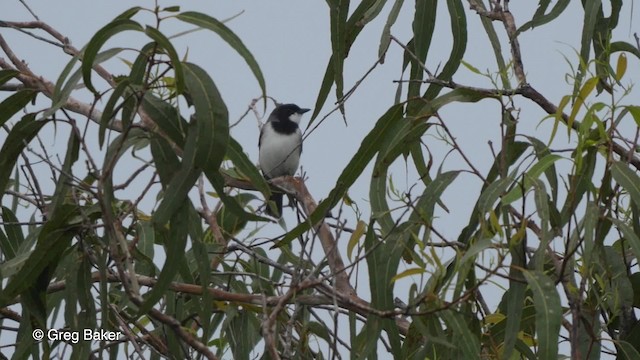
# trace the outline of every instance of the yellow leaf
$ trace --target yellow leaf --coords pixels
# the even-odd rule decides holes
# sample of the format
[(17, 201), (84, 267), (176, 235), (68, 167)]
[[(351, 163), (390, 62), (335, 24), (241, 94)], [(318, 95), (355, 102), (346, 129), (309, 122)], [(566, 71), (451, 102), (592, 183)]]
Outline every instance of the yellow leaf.
[(501, 238), (504, 237), (504, 234), (501, 226), (497, 217), (497, 216), (493, 210), (491, 210), (490, 213), (490, 222), (493, 229), (493, 230), (497, 232)]
[(360, 220), (361, 221), (358, 221), (357, 225), (349, 240), (347, 250), (347, 255), (350, 260), (351, 258), (352, 252), (355, 247), (359, 242), (360, 239), (365, 232), (366, 230), (366, 224), (364, 221)]
[(523, 331), (520, 331), (518, 334), (518, 338), (524, 342), (527, 346), (531, 347), (535, 345), (536, 343), (535, 338), (528, 334)]
[(500, 313), (493, 313), (495, 314), (490, 314), (484, 317), (484, 320), (485, 324), (490, 324), (488, 325), (496, 324), (500, 322), (506, 318), (506, 316), (504, 314)]
[(570, 135), (572, 127), (578, 112), (585, 102), (586, 98), (587, 98), (596, 86), (599, 80), (599, 77), (593, 77), (586, 81), (580, 90), (577, 96), (573, 105), (572, 111), (567, 123), (568, 131), (569, 135)]
[(402, 278), (414, 275), (424, 274), (425, 270), (421, 268), (413, 268), (406, 270), (394, 276), (390, 281), (394, 282)]
[(616, 72), (615, 76), (617, 81), (620, 81), (626, 72), (627, 66), (627, 61), (626, 54), (622, 52), (618, 58), (616, 69)]

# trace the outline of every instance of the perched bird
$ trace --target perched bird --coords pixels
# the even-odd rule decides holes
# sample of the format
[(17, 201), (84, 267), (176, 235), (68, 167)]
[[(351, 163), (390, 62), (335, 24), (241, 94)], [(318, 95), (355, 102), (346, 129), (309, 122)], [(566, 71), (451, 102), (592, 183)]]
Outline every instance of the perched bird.
[[(302, 108), (294, 104), (283, 104), (276, 107), (270, 115), (266, 123), (262, 126), (259, 141), (259, 164), (264, 176), (267, 180), (282, 176), (293, 176), (298, 169), (300, 157), (302, 150), (302, 135), (299, 125), (302, 115), (310, 110)], [(270, 206), (266, 206), (266, 213), (277, 218), (281, 218), (283, 203), (283, 193), (273, 193), (269, 200), (275, 202), (278, 213), (274, 213)]]

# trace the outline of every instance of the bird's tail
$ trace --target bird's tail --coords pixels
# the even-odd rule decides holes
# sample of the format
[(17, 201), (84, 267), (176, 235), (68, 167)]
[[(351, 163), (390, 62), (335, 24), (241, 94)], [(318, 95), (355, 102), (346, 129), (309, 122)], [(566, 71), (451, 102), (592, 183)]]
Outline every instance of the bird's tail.
[[(275, 218), (279, 218), (282, 216), (283, 204), (283, 194), (281, 193), (273, 193), (269, 199), (269, 202), (267, 203), (266, 210), (266, 214), (267, 214)], [(275, 205), (275, 209), (278, 211), (275, 214), (271, 205), (272, 201)]]

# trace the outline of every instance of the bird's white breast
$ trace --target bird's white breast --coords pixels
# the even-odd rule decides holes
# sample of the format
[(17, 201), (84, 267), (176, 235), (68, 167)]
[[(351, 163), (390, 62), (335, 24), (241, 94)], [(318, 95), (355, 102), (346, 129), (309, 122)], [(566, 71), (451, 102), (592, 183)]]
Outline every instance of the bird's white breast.
[(289, 134), (282, 134), (275, 132), (270, 123), (266, 123), (262, 130), (261, 143), (259, 153), (259, 161), (261, 169), (267, 178), (273, 178), (288, 175), (294, 175), (299, 165), (302, 138), (300, 128), (293, 133)]

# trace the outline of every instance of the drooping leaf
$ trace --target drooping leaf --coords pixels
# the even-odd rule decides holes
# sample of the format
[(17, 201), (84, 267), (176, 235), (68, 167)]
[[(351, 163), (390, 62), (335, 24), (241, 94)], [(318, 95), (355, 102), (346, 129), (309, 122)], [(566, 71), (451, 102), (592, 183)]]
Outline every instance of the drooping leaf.
[[(52, 105), (42, 113), (42, 118), (47, 118), (65, 105), (72, 92), (78, 87), (83, 75), (83, 69), (81, 66), (69, 76), (69, 75), (75, 66), (78, 60), (82, 59), (82, 53), (73, 57), (65, 67), (65, 68), (57, 80), (52, 98)], [(94, 66), (102, 63), (112, 58), (125, 49), (122, 48), (112, 48), (99, 53), (95, 57), (93, 61)]]
[(620, 161), (616, 161), (611, 164), (611, 173), (613, 177), (628, 193), (632, 200), (636, 205), (636, 206), (640, 207), (640, 178), (635, 171), (631, 170), (628, 165)]
[(18, 75), (20, 74), (20, 72), (16, 70), (0, 70), (0, 85), (4, 84), (8, 81), (14, 78)]
[(0, 150), (0, 202), (5, 193), (5, 190), (9, 182), (10, 176), (20, 154), (31, 140), (37, 135), (40, 130), (48, 121), (44, 120), (40, 121), (35, 121), (35, 114), (27, 114), (13, 127), (7, 136)]
[(20, 111), (25, 108), (25, 106), (34, 100), (38, 92), (28, 89), (24, 89), (26, 90), (21, 90), (13, 94), (0, 103), (0, 126), (4, 125), (11, 117)]
[(187, 130), (188, 125), (185, 119), (180, 114), (176, 108), (167, 102), (163, 101), (151, 93), (146, 93), (142, 102), (142, 108), (158, 126), (162, 132), (166, 136), (181, 149), (184, 149)]
[(49, 277), (53, 275), (53, 270), (57, 265), (63, 252), (68, 248), (71, 240), (76, 234), (75, 232), (78, 228), (79, 223), (71, 223), (71, 220), (77, 219), (78, 209), (77, 205), (65, 204), (60, 207), (55, 216), (49, 219), (41, 231), (36, 247), (32, 251), (26, 250), (29, 253), (27, 262), (30, 266), (23, 266), (9, 281), (7, 285), (0, 294), (0, 306), (4, 307), (11, 303), (16, 296), (34, 287), (40, 291), (45, 291), (49, 280), (45, 281), (44, 288), (40, 288), (36, 283), (48, 267), (52, 265), (52, 270), (45, 272)]
[(511, 203), (521, 198), (524, 194), (524, 193), (530, 189), (533, 183), (533, 180), (538, 179), (541, 174), (545, 172), (546, 169), (562, 158), (560, 155), (550, 154), (541, 159), (528, 170), (524, 177), (522, 186), (516, 186), (508, 193), (502, 198), (502, 203), (506, 205)]
[(314, 224), (324, 217), (327, 212), (340, 201), (349, 188), (362, 173), (366, 167), (380, 149), (384, 138), (391, 135), (387, 130), (397, 122), (402, 120), (402, 115), (403, 105), (399, 104), (393, 106), (379, 119), (374, 127), (363, 140), (358, 150), (339, 177), (333, 189), (325, 200), (320, 203), (308, 221), (302, 223), (292, 230), (275, 246), (280, 247), (288, 243), (300, 235), (309, 228), (309, 224)]
[[(587, 64), (590, 58), (591, 43), (594, 37), (595, 33), (596, 24), (598, 20), (599, 13), (601, 12), (601, 0), (594, 0), (583, 2), (584, 13), (580, 52), (579, 55), (581, 64)], [(586, 71), (585, 67), (580, 64), (576, 77), (573, 94), (577, 94), (581, 83)]]
[[(409, 50), (413, 50), (412, 55), (406, 54), (410, 64), (411, 63), (407, 95), (407, 99), (419, 98), (421, 94), (421, 89), (422, 81), (426, 73), (425, 64), (428, 52), (431, 46), (435, 25), (438, 1), (434, 0), (415, 1), (415, 11), (412, 25), (413, 35), (413, 39), (408, 45)], [(420, 108), (421, 103), (413, 101), (409, 103), (407, 107), (407, 115), (414, 116)]]
[[(188, 207), (191, 205), (188, 200), (182, 200), (184, 201), (171, 215), (169, 230), (169, 239), (171, 240), (164, 243), (166, 254), (170, 254), (166, 258), (156, 282), (150, 292), (146, 294), (143, 301), (138, 310), (139, 315), (145, 314), (161, 299), (178, 272), (179, 267), (185, 260), (185, 249), (188, 235), (189, 215)], [(154, 226), (156, 233), (166, 231), (165, 223), (156, 223)]]
[(82, 70), (83, 80), (87, 89), (96, 94), (98, 93), (93, 84), (91, 78), (91, 72), (95, 62), (97, 53), (105, 43), (111, 38), (117, 34), (126, 31), (137, 31), (142, 32), (143, 30), (142, 26), (138, 23), (132, 20), (121, 18), (113, 21), (101, 28), (90, 40), (85, 49), (82, 59)]
[(219, 35), (223, 40), (239, 53), (239, 54), (245, 61), (256, 78), (262, 91), (262, 95), (266, 97), (266, 84), (261, 70), (258, 63), (239, 37), (220, 21), (214, 18), (204, 14), (196, 12), (184, 12), (177, 15), (176, 18), (183, 21), (212, 31)]
[[(441, 80), (447, 81), (452, 79), (452, 77), (459, 67), (465, 54), (467, 43), (467, 24), (464, 6), (461, 0), (447, 0), (447, 6), (449, 11), (451, 27), (451, 31), (453, 36), (453, 42), (450, 55), (441, 72), (436, 77)], [(431, 84), (423, 96), (426, 99), (430, 100), (435, 98), (440, 92), (442, 88), (441, 85)]]
[(559, 296), (554, 283), (549, 277), (540, 272), (534, 271), (524, 271), (523, 273), (533, 293), (534, 304), (536, 311), (536, 329), (538, 345), (538, 355), (540, 359), (556, 359), (558, 355), (558, 340), (562, 317), (562, 309)]
[(227, 149), (227, 155), (232, 162), (242, 174), (246, 175), (251, 182), (256, 188), (259, 191), (268, 199), (271, 192), (268, 184), (255, 165), (244, 152), (240, 144), (234, 138), (229, 138), (229, 145)]
[(516, 32), (516, 36), (520, 33), (548, 23), (552, 21), (562, 14), (564, 10), (569, 6), (570, 0), (558, 0), (555, 4), (553, 8), (549, 12), (545, 14), (546, 9), (549, 4), (549, 0), (545, 1), (541, 1), (546, 5), (539, 5), (539, 6), (532, 19), (521, 26)]
[(382, 32), (378, 53), (379, 58), (382, 58), (384, 53), (386, 52), (389, 46), (391, 39), (391, 28), (395, 23), (397, 19), (403, 4), (405, 0), (395, 0), (392, 8), (389, 14), (386, 22)]
[[(344, 81), (343, 74), (344, 62), (348, 54), (347, 37), (347, 22), (350, 0), (329, 0), (327, 3), (329, 4), (331, 44), (332, 51), (334, 82), (336, 86), (336, 97), (339, 101), (344, 95)], [(341, 112), (344, 113), (344, 106), (340, 105)]]
[(513, 178), (507, 177), (495, 181), (483, 190), (478, 199), (477, 206), (478, 211), (483, 215), (492, 209), (496, 201), (499, 197), (503, 195), (506, 190), (513, 182)]
[(454, 339), (459, 339), (456, 342), (459, 346), (463, 354), (465, 359), (480, 359), (481, 349), (480, 342), (478, 338), (471, 330), (461, 314), (458, 314), (451, 310), (445, 310), (440, 313), (442, 318), (447, 325), (452, 331)]
[(184, 91), (185, 82), (182, 67), (182, 63), (175, 49), (168, 38), (160, 31), (153, 27), (147, 26), (145, 29), (145, 33), (152, 39), (162, 48), (165, 50), (170, 59), (174, 74), (175, 82), (174, 82), (176, 94), (180, 94)]
[(185, 63), (184, 66), (186, 85), (194, 105), (195, 111), (197, 129), (193, 129), (196, 131), (196, 149), (194, 161), (194, 165), (203, 168), (208, 168), (214, 170), (218, 169), (226, 153), (229, 140), (229, 125), (228, 112), (225, 104), (213, 81), (204, 70), (195, 64)]
[(2, 207), (1, 217), (4, 224), (5, 233), (0, 230), (0, 249), (5, 260), (15, 257), (19, 253), (19, 248), (24, 242), (24, 237), (21, 228), (18, 224), (18, 219), (13, 211), (3, 206)]

